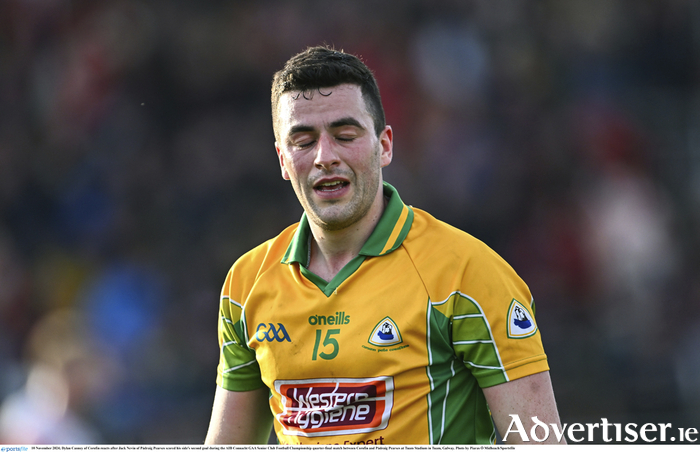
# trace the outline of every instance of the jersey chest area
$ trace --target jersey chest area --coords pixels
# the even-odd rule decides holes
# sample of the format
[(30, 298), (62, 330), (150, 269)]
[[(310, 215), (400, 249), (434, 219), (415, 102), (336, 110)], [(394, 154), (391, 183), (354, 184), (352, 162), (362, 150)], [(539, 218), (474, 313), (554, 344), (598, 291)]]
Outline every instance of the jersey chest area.
[[(387, 257), (368, 259), (329, 296), (302, 275), (297, 266), (285, 266), (277, 269), (288, 273), (264, 275), (246, 303), (245, 314), (248, 344), (255, 352), (263, 381), (272, 391), (271, 405), (279, 435), (293, 441), (315, 443), (325, 437), (341, 438), (345, 441), (396, 441), (407, 434), (400, 429), (404, 423), (392, 419), (393, 408), (400, 405), (406, 413), (423, 413), (429, 386), (425, 369), (430, 363), (427, 344), (429, 297), (413, 267), (397, 254), (393, 260)], [(426, 428), (413, 426), (413, 430), (422, 432)]]
[(273, 273), (264, 275), (260, 278), (246, 303), (245, 318), (249, 346), (254, 349), (265, 383), (272, 386), (275, 380), (346, 377), (356, 378), (398, 374), (412, 367), (428, 365), (426, 340), (428, 296), (416, 272), (405, 259), (387, 257), (368, 259), (329, 296), (303, 276), (296, 265), (281, 265)]

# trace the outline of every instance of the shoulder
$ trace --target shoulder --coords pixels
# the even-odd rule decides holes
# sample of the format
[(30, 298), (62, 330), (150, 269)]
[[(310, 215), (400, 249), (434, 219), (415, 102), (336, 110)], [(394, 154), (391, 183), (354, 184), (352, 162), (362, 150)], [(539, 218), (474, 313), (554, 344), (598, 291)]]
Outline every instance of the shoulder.
[[(529, 290), (513, 268), (496, 252), (482, 241), (468, 233), (435, 218), (423, 210), (414, 208), (414, 223), (403, 245), (429, 290), (433, 300), (443, 300), (453, 292), (458, 291), (474, 297), (488, 298), (504, 290), (509, 293), (518, 293), (517, 298), (526, 298), (526, 302), (530, 302)], [(503, 302), (510, 302), (514, 296), (504, 293)]]
[(234, 264), (232, 268), (264, 267), (280, 262), (284, 256), (290, 243), (291, 242), (298, 227), (299, 222), (289, 226), (285, 229), (277, 236), (266, 241), (242, 255)]
[(411, 229), (404, 242), (407, 247), (411, 248), (414, 253), (420, 253), (435, 259), (462, 260), (477, 257), (494, 257), (499, 256), (483, 242), (470, 234), (436, 218), (424, 210), (413, 208), (414, 218)]
[(240, 300), (242, 294), (247, 292), (261, 275), (275, 265), (280, 264), (297, 229), (299, 223), (295, 223), (284, 230), (277, 236), (262, 243), (244, 254), (237, 259), (229, 270), (222, 291), (222, 296), (234, 296)]

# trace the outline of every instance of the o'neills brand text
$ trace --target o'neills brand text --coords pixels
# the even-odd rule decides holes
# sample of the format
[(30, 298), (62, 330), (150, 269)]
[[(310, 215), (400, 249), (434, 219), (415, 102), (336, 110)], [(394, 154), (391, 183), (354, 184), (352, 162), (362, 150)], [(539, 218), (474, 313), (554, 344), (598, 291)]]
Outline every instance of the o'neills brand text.
[(333, 315), (316, 315), (308, 317), (308, 321), (310, 325), (345, 325), (350, 323), (350, 316), (346, 315), (344, 311), (340, 311), (342, 312), (337, 312)]
[(282, 397), (283, 411), (276, 416), (284, 429), (285, 434), (310, 437), (370, 432), (385, 428), (388, 424), (393, 402), (393, 380), (390, 376), (368, 379), (323, 379), (284, 381), (275, 381), (275, 388)]

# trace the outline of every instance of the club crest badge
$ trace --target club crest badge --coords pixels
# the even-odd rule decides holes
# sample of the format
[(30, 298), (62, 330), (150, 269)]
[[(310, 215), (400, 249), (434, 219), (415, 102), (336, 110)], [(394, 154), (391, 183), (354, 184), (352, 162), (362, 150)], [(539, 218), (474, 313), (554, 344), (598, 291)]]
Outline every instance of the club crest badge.
[(528, 309), (526, 309), (524, 305), (515, 299), (513, 299), (509, 308), (508, 317), (508, 337), (516, 339), (524, 338), (532, 336), (537, 331), (537, 327), (535, 323), (534, 318)]
[(384, 317), (375, 327), (369, 337), (368, 342), (374, 346), (383, 347), (391, 346), (399, 344), (402, 342), (401, 334), (395, 322), (389, 317)]

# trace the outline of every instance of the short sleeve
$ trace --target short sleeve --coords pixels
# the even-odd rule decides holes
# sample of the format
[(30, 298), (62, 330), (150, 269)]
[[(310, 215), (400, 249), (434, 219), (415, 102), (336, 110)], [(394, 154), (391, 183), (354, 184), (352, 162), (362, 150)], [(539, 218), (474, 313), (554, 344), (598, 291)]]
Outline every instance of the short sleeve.
[(244, 391), (253, 390), (264, 386), (261, 377), (260, 369), (255, 356), (255, 352), (247, 346), (244, 324), (245, 320), (242, 305), (232, 297), (231, 288), (232, 272), (229, 272), (221, 294), (219, 313), (218, 337), (220, 350), (220, 357), (217, 372), (217, 384), (225, 389), (233, 391)]
[(481, 387), (489, 387), (549, 369), (540, 334), (534, 315), (534, 303), (528, 287), (510, 266), (491, 249), (479, 255), (479, 261), (471, 264), (463, 283), (466, 292), (453, 294), (452, 329), (453, 347), (457, 355), (471, 371)]

